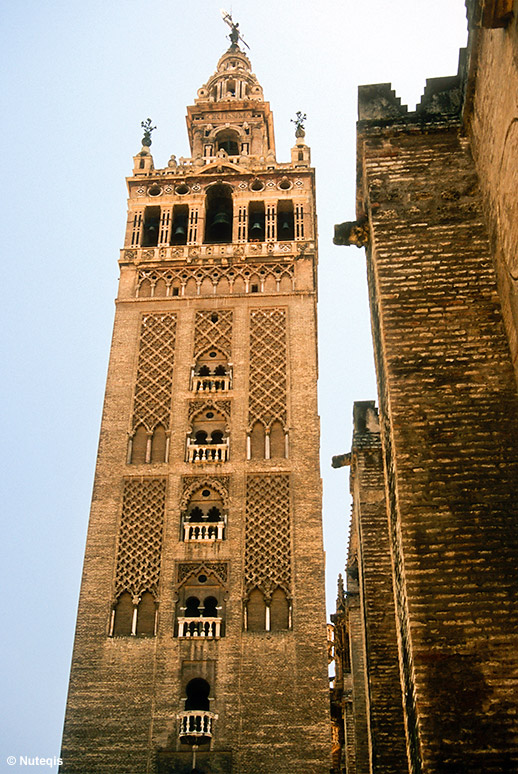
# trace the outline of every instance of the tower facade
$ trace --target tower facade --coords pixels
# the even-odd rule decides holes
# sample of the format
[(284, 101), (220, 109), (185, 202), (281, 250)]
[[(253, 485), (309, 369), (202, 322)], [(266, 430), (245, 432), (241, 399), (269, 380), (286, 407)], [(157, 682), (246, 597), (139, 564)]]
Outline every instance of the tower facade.
[(319, 465), (319, 426), (316, 398), (316, 224), (313, 171), (300, 120), (289, 164), (276, 162), (272, 114), (247, 58), (234, 40), (186, 116), (192, 158), (171, 158), (166, 169), (154, 169), (149, 124), (129, 182), (128, 226), (120, 260), (120, 281), (79, 610), (63, 744), (63, 773), (208, 772), (250, 774), (316, 773), (329, 770), (324, 584)]

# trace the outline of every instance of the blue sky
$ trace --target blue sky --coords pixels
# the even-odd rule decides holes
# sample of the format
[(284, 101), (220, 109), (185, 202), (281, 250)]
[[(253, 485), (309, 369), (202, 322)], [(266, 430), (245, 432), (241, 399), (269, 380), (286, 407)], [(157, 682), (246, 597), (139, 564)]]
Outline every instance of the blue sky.
[[(4, 710), (0, 733), (0, 772), (18, 769), (5, 763), (8, 755), (58, 756), (114, 308), (118, 253), (124, 234), (126, 202), (125, 178), (140, 147), (140, 121), (150, 116), (156, 126), (152, 148), (156, 167), (165, 166), (170, 155), (189, 156), (184, 112), (228, 45), (218, 5), (207, 0), (88, 0), (4, 0), (1, 8), (3, 221), (2, 226), (3, 326), (3, 524), (2, 595), (4, 630), (1, 642)], [(376, 398), (363, 250), (332, 246), (333, 224), (354, 219), (356, 98), (359, 83), (391, 82), (404, 103), (415, 106), (428, 78), (456, 73), (459, 48), (467, 43), (464, 0), (373, 0), (369, 1), (241, 0), (230, 7), (250, 48), (249, 57), (274, 113), (278, 161), (288, 161), (294, 140), (291, 119), (298, 110), (307, 113), (306, 136), (317, 172), (320, 249), (320, 404), (329, 603), (334, 604), (336, 577), (344, 563), (349, 505), (347, 470), (330, 470), (330, 456), (350, 449), (352, 401)]]

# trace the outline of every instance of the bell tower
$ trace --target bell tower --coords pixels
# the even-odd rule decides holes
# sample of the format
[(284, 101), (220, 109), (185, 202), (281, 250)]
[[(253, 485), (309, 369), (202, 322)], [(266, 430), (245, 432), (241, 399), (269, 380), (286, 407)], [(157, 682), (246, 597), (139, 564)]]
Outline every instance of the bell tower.
[(317, 403), (316, 302), (317, 252), (314, 177), (300, 113), (290, 162), (277, 163), (272, 114), (232, 22), (231, 45), (187, 112), (191, 158), (171, 158), (165, 168), (156, 169), (151, 152), (151, 121), (144, 122), (144, 139), (128, 181), (128, 224), (120, 261), (120, 280), (64, 732), (61, 774), (207, 773), (220, 774), (323, 774), (329, 770), (329, 726)]

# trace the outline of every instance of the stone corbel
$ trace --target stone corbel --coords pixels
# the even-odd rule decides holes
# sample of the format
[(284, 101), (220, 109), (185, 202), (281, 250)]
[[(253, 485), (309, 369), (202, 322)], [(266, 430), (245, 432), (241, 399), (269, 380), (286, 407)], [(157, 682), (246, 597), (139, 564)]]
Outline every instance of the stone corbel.
[(357, 221), (344, 223), (335, 225), (335, 229), (333, 243), (337, 245), (344, 246), (354, 245), (358, 247), (365, 247), (369, 242), (369, 232), (367, 219), (362, 219)]

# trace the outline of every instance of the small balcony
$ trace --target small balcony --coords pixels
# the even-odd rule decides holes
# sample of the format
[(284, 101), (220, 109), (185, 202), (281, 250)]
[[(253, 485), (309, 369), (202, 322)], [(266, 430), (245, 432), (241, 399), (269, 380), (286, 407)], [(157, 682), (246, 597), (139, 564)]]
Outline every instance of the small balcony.
[(191, 743), (197, 744), (204, 737), (211, 738), (213, 731), (213, 722), (218, 718), (217, 714), (208, 711), (196, 710), (189, 710), (181, 712), (177, 715), (179, 722), (179, 736), (185, 741), (189, 740), (185, 738), (191, 738)]
[(232, 388), (232, 380), (230, 375), (211, 375), (207, 376), (201, 375), (193, 375), (192, 380), (192, 390), (196, 392), (205, 393), (213, 393), (227, 391)]
[(229, 443), (227, 438), (223, 443), (215, 444), (200, 444), (191, 438), (187, 438), (186, 461), (190, 463), (211, 463), (226, 462), (229, 457)]
[(207, 542), (220, 541), (224, 539), (225, 521), (219, 521), (217, 522), (184, 522), (183, 527), (183, 538), (184, 542)]
[(219, 639), (221, 636), (221, 628), (223, 619), (219, 617), (177, 617), (178, 629), (178, 637), (189, 639)]

